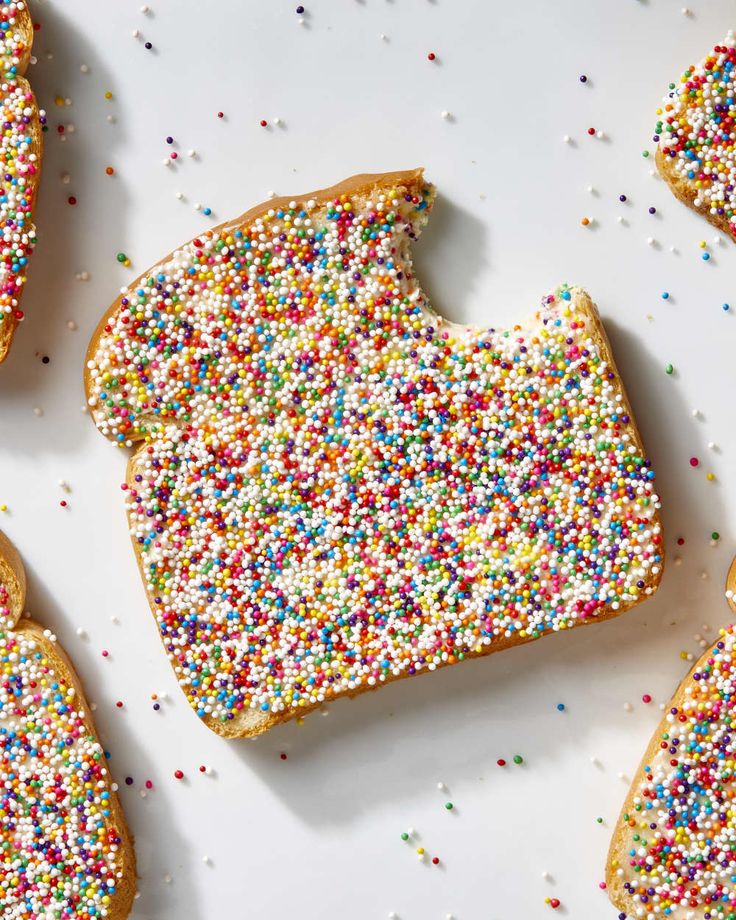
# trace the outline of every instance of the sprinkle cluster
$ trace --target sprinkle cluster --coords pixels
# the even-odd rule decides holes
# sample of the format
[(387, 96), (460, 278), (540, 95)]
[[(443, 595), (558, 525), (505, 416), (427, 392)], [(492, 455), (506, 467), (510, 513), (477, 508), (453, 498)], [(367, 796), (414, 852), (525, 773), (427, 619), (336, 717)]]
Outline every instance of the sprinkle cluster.
[(45, 122), (44, 112), (39, 113), (27, 82), (21, 77), (22, 69), (19, 65), (29, 51), (17, 26), (19, 17), (27, 16), (26, 3), (0, 0), (0, 133), (0, 167), (2, 178), (0, 187), (0, 330), (9, 317), (16, 322), (24, 317), (19, 305), (21, 292), (26, 280), (26, 265), (36, 243), (36, 232), (31, 220), (34, 207), (35, 188), (40, 168), (40, 159), (35, 151), (34, 132), (38, 133)]
[(625, 878), (624, 887), (640, 907), (635, 916), (685, 918), (697, 915), (705, 920), (736, 920), (736, 734), (734, 730), (734, 705), (736, 701), (736, 662), (734, 658), (734, 627), (728, 627), (685, 684), (683, 703), (670, 709), (657, 753), (645, 767), (641, 786), (630, 813), (623, 816), (628, 844), (628, 861), (617, 871)]
[(201, 717), (225, 722), (247, 707), (266, 712), (298, 711), (349, 691), (478, 655), (501, 642), (538, 637), (636, 602), (656, 584), (661, 560), (653, 472), (638, 449), (624, 397), (583, 294), (566, 289), (547, 299), (529, 330), (462, 329), (435, 316), (412, 276), (409, 243), (425, 222), (434, 190), (417, 178), (411, 188), (375, 188), (370, 196), (298, 203), (265, 211), (248, 225), (233, 225), (196, 238), (124, 294), (88, 361), (88, 387), (94, 420), (103, 433), (125, 446), (144, 438), (124, 486), (132, 534), (164, 644), (191, 703)]
[(697, 66), (691, 66), (681, 77), (679, 87), (672, 83), (656, 128), (655, 141), (660, 141), (663, 154), (671, 159), (676, 177), (687, 182), (696, 194), (693, 204), (713, 217), (727, 221), (731, 232), (736, 236), (736, 88), (734, 68), (736, 64), (736, 40), (730, 31), (723, 44), (719, 45)]
[[(104, 752), (85, 724), (83, 712), (78, 709), (75, 691), (55, 670), (53, 663), (33, 636), (0, 627), (0, 863), (0, 913), (5, 920), (51, 917), (63, 920), (98, 920), (107, 916), (118, 878), (116, 856), (121, 840), (110, 824), (109, 783)], [(0, 583), (0, 625), (7, 617), (7, 592)]]

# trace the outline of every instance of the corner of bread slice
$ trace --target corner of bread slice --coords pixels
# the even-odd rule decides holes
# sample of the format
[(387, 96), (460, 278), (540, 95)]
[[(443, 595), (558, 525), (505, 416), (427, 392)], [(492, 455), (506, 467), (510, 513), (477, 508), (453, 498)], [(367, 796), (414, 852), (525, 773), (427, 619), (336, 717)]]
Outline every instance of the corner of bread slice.
[(25, 603), (26, 591), (26, 579), (25, 570), (19, 554), (11, 542), (4, 533), (0, 532), (0, 626), (7, 628), (13, 628), (22, 615)]
[(210, 241), (224, 233), (250, 227), (267, 216), (291, 208), (300, 208), (319, 221), (336, 202), (349, 203), (353, 211), (364, 211), (376, 202), (379, 196), (388, 196), (407, 223), (406, 244), (418, 236), (427, 222), (436, 194), (435, 187), (425, 179), (423, 167), (408, 170), (373, 174), (358, 174), (327, 188), (303, 194), (271, 199), (255, 206), (233, 220), (229, 220), (193, 238), (152, 266), (134, 281), (120, 294), (101, 319), (88, 345), (84, 370), (84, 387), (90, 414), (99, 431), (123, 448), (149, 439), (147, 425), (156, 418), (149, 413), (141, 415), (136, 426), (128, 426), (123, 437), (115, 421), (109, 418), (103, 407), (106, 377), (114, 377), (118, 368), (120, 338), (124, 339), (128, 327), (122, 324), (116, 329), (118, 317), (127, 305), (130, 293), (142, 287), (174, 257), (186, 261), (203, 242)]
[(678, 175), (675, 168), (677, 157), (669, 157), (661, 145), (656, 150), (655, 159), (658, 171), (669, 187), (675, 197), (695, 212), (703, 217), (724, 234), (736, 242), (736, 233), (725, 215), (712, 214), (708, 208), (696, 204), (697, 195), (696, 191), (685, 177)]
[(231, 719), (221, 720), (208, 717), (203, 720), (206, 726), (215, 733), (226, 739), (254, 738), (266, 732), (281, 722), (293, 718), (295, 713), (288, 711), (281, 716), (277, 713), (263, 712), (253, 709), (246, 709), (239, 712)]
[[(598, 308), (586, 290), (580, 287), (565, 285), (556, 291), (555, 300), (564, 304), (566, 308), (585, 319), (588, 334), (597, 347), (605, 363), (615, 377), (615, 385), (621, 396), (622, 407), (628, 419), (624, 430), (640, 457), (648, 461), (649, 456), (643, 443), (633, 410), (622, 376), (616, 364), (612, 346)], [(658, 550), (661, 558), (658, 565), (652, 567), (646, 576), (641, 594), (638, 598), (621, 603), (617, 610), (598, 617), (598, 621), (620, 614), (656, 593), (661, 583), (665, 565), (665, 545), (662, 536), (662, 523), (659, 511), (659, 498), (655, 495), (657, 503), (651, 523), (659, 536)], [(563, 299), (565, 293), (568, 297)]]

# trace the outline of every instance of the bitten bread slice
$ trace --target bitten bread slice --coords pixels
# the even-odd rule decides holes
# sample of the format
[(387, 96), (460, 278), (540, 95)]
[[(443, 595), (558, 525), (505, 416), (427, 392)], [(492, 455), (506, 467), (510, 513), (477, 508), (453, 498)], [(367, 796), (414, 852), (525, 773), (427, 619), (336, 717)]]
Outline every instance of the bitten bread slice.
[(30, 58), (33, 36), (33, 26), (26, 0), (0, 0), (0, 118), (3, 126), (0, 139), (0, 363), (7, 357), (18, 324), (23, 318), (20, 302), (26, 279), (27, 264), (36, 244), (36, 232), (33, 220), (41, 169), (42, 137), (45, 114), (39, 111), (30, 86), (23, 76)]
[(92, 417), (101, 431), (121, 446), (135, 446), (124, 488), (133, 544), (164, 646), (192, 707), (211, 729), (229, 737), (253, 735), (335, 699), (620, 613), (656, 590), (663, 564), (654, 480), (596, 309), (584, 291), (564, 288), (549, 296), (525, 326), (495, 330), (455, 326), (434, 313), (413, 272), (410, 246), (425, 224), (436, 194), (419, 169), (408, 172), (357, 176), (327, 190), (268, 202), (182, 246), (126, 289), (101, 322), (88, 351), (86, 385)]
[(736, 40), (730, 31), (723, 43), (717, 46), (698, 65), (689, 67), (665, 99), (659, 110), (655, 138), (659, 143), (656, 155), (658, 169), (678, 199), (702, 215), (721, 231), (736, 241), (736, 57)]
[[(610, 846), (606, 872), (609, 896), (622, 917), (661, 920), (736, 920), (736, 627), (727, 626), (682, 681), (648, 747), (625, 802)], [(736, 562), (729, 573), (726, 596), (735, 610)]]
[(20, 619), (25, 599), (25, 575), (19, 556), (5, 536), (0, 532), (0, 916), (5, 920), (89, 920), (93, 917), (108, 920), (124, 920), (130, 912), (135, 892), (135, 858), (132, 842), (80, 684), (70, 662), (52, 634), (33, 621)]

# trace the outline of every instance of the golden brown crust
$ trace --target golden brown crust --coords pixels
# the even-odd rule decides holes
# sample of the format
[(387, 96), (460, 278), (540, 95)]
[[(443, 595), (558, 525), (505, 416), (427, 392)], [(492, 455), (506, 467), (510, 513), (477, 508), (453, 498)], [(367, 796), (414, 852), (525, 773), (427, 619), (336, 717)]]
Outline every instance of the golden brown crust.
[[(42, 140), (42, 130), (37, 102), (29, 84), (23, 77), (31, 57), (34, 32), (33, 24), (27, 0), (15, 28), (22, 35), (25, 49), (17, 67), (18, 83), (26, 93), (31, 93), (32, 98), (28, 105), (32, 110), (28, 127), (32, 140), (30, 152), (36, 156), (36, 171), (29, 183), (32, 192), (31, 210), (28, 216), (27, 230), (34, 229), (33, 219), (37, 204), (38, 189), (40, 184), (43, 145)], [(7, 357), (20, 321), (12, 314), (6, 314), (0, 326), (0, 364)], [(23, 293), (22, 289), (19, 293), (19, 303)]]
[(655, 156), (656, 164), (659, 172), (670, 188), (675, 197), (694, 211), (702, 216), (723, 233), (736, 242), (736, 236), (731, 227), (728, 219), (724, 216), (711, 214), (709, 208), (695, 205), (696, 193), (688, 181), (675, 173), (674, 165), (677, 159), (665, 155), (661, 147), (657, 147)]
[[(108, 920), (125, 920), (130, 913), (136, 891), (136, 862), (133, 841), (117, 794), (112, 788), (113, 780), (108, 770), (109, 793), (109, 804), (112, 815), (105, 822), (106, 828), (115, 832), (120, 839), (116, 869), (121, 873), (109, 910)], [(74, 687), (78, 708), (84, 715), (83, 720), (89, 734), (99, 738), (91, 714), (91, 710), (80, 681), (67, 654), (57, 641), (49, 636), (40, 624), (29, 619), (21, 619), (13, 628), (13, 632), (35, 641), (49, 659), (53, 669), (68, 686)], [(25, 575), (21, 559), (16, 549), (4, 534), (0, 531), (0, 582), (4, 573), (10, 569), (25, 593)]]
[(10, 540), (0, 531), (0, 585), (4, 586), (8, 593), (7, 606), (9, 610), (9, 623), (0, 623), (0, 628), (11, 628), (17, 623), (23, 612), (26, 593), (26, 579), (25, 570), (20, 556)]

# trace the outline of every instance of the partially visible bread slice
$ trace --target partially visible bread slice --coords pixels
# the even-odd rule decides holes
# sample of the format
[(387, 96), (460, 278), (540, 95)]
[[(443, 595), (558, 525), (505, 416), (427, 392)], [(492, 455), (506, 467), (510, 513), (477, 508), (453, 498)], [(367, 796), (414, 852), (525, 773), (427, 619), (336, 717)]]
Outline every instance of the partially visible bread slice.
[(0, 363), (7, 357), (17, 327), (23, 316), (20, 302), (26, 279), (27, 263), (35, 247), (36, 233), (33, 218), (40, 178), (44, 113), (39, 111), (32, 90), (23, 76), (30, 59), (33, 37), (33, 25), (26, 0), (1, 0), (0, 5), (0, 121), (3, 125), (0, 140)]
[[(666, 708), (666, 713), (648, 746), (625, 801), (611, 841), (606, 868), (607, 889), (612, 902), (624, 917), (646, 920), (731, 920), (736, 917), (736, 754), (736, 627), (728, 626), (689, 671)], [(727, 597), (735, 610), (736, 559), (728, 576)]]
[(700, 214), (725, 234), (736, 240), (736, 132), (733, 127), (736, 116), (736, 82), (734, 78), (736, 62), (736, 40), (730, 31), (723, 43), (717, 46), (696, 66), (689, 67), (676, 87), (670, 91), (658, 113), (659, 117), (655, 139), (660, 142), (655, 155), (658, 170), (678, 199)]
[(135, 894), (136, 874), (133, 845), (79, 679), (52, 632), (21, 616), (25, 594), (25, 576), (20, 557), (5, 536), (0, 532), (0, 914), (4, 920), (49, 920), (53, 918), (123, 920), (129, 915)]
[(420, 170), (354, 177), (330, 189), (266, 203), (182, 246), (131, 285), (107, 312), (90, 344), (85, 380), (92, 417), (102, 432), (122, 447), (136, 446), (124, 485), (132, 539), (162, 642), (191, 705), (210, 728), (227, 737), (254, 735), (333, 700), (620, 613), (657, 590), (664, 558), (653, 477), (596, 308), (583, 290), (564, 287), (548, 297), (526, 325), (505, 329), (475, 329), (448, 323), (434, 312), (413, 271), (410, 248), (428, 218), (435, 192)]

